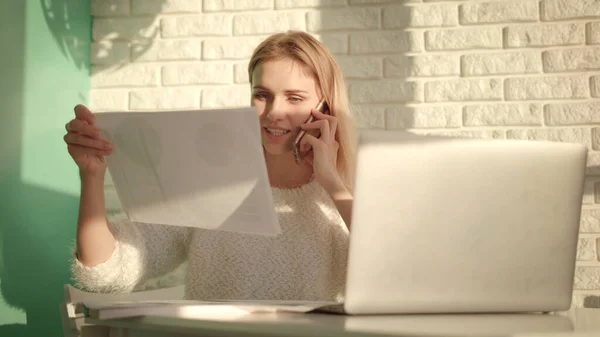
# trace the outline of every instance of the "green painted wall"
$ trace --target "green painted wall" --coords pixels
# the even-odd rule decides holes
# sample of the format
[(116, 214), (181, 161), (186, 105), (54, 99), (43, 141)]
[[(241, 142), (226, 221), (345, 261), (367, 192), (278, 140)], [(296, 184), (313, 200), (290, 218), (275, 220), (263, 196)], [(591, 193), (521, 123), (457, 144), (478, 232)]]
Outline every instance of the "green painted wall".
[(62, 285), (69, 282), (69, 250), (74, 241), (78, 202), (79, 183), (76, 167), (69, 157), (62, 139), (65, 123), (72, 118), (74, 105), (86, 102), (89, 89), (89, 42), (91, 38), (91, 21), (89, 1), (71, 0), (2, 0), (0, 4), (0, 119), (0, 336), (63, 336), (58, 305), (63, 299)]

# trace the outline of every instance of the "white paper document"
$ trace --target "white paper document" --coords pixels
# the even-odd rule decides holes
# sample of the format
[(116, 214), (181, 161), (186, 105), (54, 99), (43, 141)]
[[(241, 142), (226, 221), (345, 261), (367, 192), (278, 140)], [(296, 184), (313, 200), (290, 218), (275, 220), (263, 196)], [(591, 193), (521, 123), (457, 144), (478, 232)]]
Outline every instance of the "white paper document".
[(139, 112), (113, 112), (96, 114), (96, 124), (102, 131), (102, 136), (113, 144), (113, 153), (106, 157), (107, 165), (123, 210), (132, 221), (166, 225), (183, 226), (273, 236), (281, 232), (275, 211), (261, 143), (260, 127), (255, 107), (243, 108), (185, 111)]
[(320, 312), (328, 312), (343, 313), (341, 309), (336, 311), (327, 311), (327, 308), (341, 307), (341, 302), (281, 301), (237, 301), (231, 300), (215, 301), (169, 300), (155, 301), (149, 300), (147, 301), (85, 301), (75, 304), (76, 312), (83, 312), (89, 317), (101, 319), (107, 319), (142, 316), (157, 316), (196, 319), (212, 319), (223, 318), (230, 319), (253, 313), (266, 313), (289, 312), (301, 313)]

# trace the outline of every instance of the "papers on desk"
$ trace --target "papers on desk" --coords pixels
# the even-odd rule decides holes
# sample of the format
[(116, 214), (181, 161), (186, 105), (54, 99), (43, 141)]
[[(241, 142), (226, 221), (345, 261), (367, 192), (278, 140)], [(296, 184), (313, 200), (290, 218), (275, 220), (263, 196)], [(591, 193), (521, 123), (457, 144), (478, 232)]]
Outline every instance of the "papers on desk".
[(81, 290), (68, 284), (64, 285), (65, 303), (69, 318), (73, 319), (85, 316), (97, 319), (105, 319), (147, 316), (157, 316), (196, 319), (215, 319), (219, 318), (228, 319), (236, 318), (251, 313), (267, 313), (286, 312), (307, 313), (327, 307), (340, 306), (339, 302), (320, 301), (316, 302), (310, 301), (284, 301), (250, 300), (241, 301), (235, 300), (221, 300), (205, 301), (183, 300), (184, 291), (183, 286), (121, 294), (94, 293)]
[(263, 313), (286, 312), (306, 313), (318, 310), (327, 305), (336, 305), (336, 302), (320, 302), (286, 301), (277, 302), (263, 301), (204, 301), (182, 300), (150, 300), (148, 301), (113, 301), (109, 302), (99, 301), (85, 301), (79, 303), (78, 310), (84, 312), (86, 316), (98, 319), (108, 319), (143, 316), (157, 316), (193, 319), (228, 319), (253, 313)]
[(113, 153), (106, 157), (107, 165), (123, 210), (132, 221), (167, 225), (182, 226), (274, 236), (281, 232), (274, 208), (261, 142), (260, 129), (256, 109), (248, 108), (183, 111), (141, 112), (113, 112), (96, 114), (97, 126), (102, 130), (103, 136), (113, 144)]

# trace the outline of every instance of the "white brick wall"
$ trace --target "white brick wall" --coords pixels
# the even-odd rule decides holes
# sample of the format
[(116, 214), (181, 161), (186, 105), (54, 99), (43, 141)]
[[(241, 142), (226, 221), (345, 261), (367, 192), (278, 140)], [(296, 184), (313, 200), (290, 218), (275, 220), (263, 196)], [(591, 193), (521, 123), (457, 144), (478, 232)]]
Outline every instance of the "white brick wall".
[[(250, 101), (246, 65), (255, 46), (271, 33), (289, 29), (307, 30), (324, 42), (337, 57), (347, 79), (351, 98), (358, 108), (356, 116), (360, 126), (372, 128), (409, 129), (417, 132), (489, 138), (544, 139), (585, 144), (590, 149), (574, 293), (575, 306), (598, 302), (600, 294), (600, 2), (585, 0), (234, 0), (91, 0), (94, 18), (92, 56), (93, 71), (90, 104), (94, 110), (129, 110), (184, 109), (245, 105)], [(108, 199), (110, 207), (119, 207), (113, 198)]]

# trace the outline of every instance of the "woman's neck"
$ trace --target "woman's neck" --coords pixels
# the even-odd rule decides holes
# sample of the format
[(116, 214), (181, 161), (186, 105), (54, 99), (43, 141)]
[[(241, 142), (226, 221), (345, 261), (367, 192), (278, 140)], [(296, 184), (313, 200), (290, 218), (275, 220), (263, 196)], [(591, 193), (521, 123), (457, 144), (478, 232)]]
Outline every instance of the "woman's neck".
[(293, 152), (289, 152), (279, 155), (275, 155), (264, 152), (264, 153), (269, 180), (272, 187), (289, 188), (295, 188), (303, 185), (310, 181), (313, 173), (312, 165), (303, 160), (299, 165), (295, 163)]

